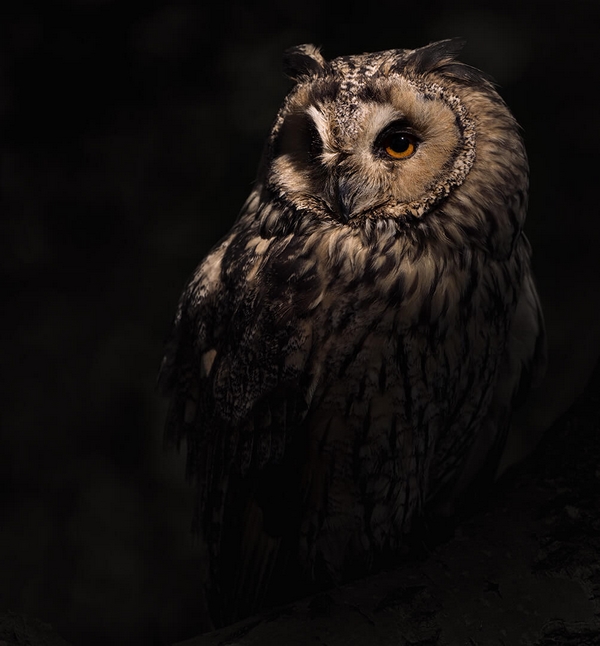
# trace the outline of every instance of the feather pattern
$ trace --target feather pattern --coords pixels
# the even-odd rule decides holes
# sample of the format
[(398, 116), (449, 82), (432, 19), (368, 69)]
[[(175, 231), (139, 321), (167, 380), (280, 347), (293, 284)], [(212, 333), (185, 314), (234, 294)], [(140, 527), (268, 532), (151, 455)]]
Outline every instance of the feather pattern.
[[(199, 266), (183, 293), (159, 378), (172, 399), (166, 435), (177, 443), (186, 438), (189, 469), (198, 487), (197, 526), (209, 548), (211, 564), (210, 597), (216, 623), (225, 623), (254, 610), (288, 583), (340, 581), (373, 568), (383, 554), (399, 550), (414, 519), (429, 509), (451, 508), (483, 472), (489, 475), (500, 456), (514, 404), (544, 370), (544, 322), (530, 269), (530, 247), (522, 231), (527, 202), (527, 159), (514, 119), (485, 76), (456, 61), (457, 41), (445, 41), (415, 51), (397, 50), (324, 61), (316, 47), (302, 46), (287, 55), (288, 72), (298, 82), (284, 103), (271, 132), (257, 183), (232, 229)], [(415, 143), (416, 152), (400, 166), (376, 148), (390, 126)]]

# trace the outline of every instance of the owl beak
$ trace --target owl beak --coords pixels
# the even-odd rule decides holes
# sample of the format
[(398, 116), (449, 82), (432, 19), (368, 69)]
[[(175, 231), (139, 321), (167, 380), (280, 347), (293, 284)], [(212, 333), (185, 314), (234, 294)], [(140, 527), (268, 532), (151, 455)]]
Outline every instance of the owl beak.
[(337, 208), (336, 210), (339, 217), (340, 221), (344, 224), (348, 222), (351, 216), (351, 206), (348, 201), (341, 193), (338, 193)]
[(330, 194), (330, 202), (331, 208), (339, 221), (344, 224), (348, 223), (350, 219), (354, 218), (363, 213), (372, 209), (381, 204), (381, 199), (366, 187), (364, 182), (353, 172), (344, 172), (338, 170), (338, 175), (332, 186), (332, 194)]
[(338, 182), (337, 193), (333, 200), (334, 210), (340, 222), (346, 224), (351, 219), (378, 205), (380, 201), (372, 201), (368, 193), (365, 194), (364, 188), (358, 191), (363, 185), (348, 181), (348, 178), (341, 178)]
[(347, 223), (352, 216), (354, 211), (355, 196), (353, 191), (350, 191), (347, 179), (342, 177), (338, 182), (336, 199), (335, 201), (337, 209), (335, 209), (340, 221), (345, 224)]

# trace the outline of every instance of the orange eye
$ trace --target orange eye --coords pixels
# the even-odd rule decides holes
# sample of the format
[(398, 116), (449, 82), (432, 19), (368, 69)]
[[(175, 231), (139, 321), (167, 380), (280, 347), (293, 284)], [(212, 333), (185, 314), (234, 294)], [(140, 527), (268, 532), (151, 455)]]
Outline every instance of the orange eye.
[(400, 132), (388, 135), (383, 142), (383, 148), (388, 155), (394, 159), (405, 159), (411, 156), (416, 151), (416, 146), (413, 138), (406, 134)]

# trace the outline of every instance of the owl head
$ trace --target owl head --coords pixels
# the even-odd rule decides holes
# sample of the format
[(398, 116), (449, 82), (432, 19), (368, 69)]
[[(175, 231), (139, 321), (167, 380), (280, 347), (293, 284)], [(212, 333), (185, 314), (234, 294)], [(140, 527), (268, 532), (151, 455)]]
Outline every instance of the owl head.
[(295, 84), (279, 112), (267, 143), (259, 184), (269, 197), (262, 202), (279, 207), (261, 212), (264, 233), (271, 234), (304, 227), (314, 223), (355, 228), (364, 226), (366, 221), (393, 221), (397, 227), (435, 226), (435, 214), (441, 218), (454, 209), (460, 211), (453, 222), (454, 226), (473, 227), (485, 233), (502, 210), (517, 229), (524, 218), (527, 189), (527, 161), (517, 124), (486, 74), (454, 59), (463, 42), (455, 39), (434, 43), (416, 50), (399, 49), (325, 60), (314, 45), (303, 45), (287, 51), (284, 68)]

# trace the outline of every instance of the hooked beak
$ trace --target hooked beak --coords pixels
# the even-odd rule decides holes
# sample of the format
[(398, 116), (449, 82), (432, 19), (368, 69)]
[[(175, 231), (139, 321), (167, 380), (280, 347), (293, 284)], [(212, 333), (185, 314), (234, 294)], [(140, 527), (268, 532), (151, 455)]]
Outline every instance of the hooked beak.
[(351, 192), (348, 187), (348, 182), (341, 178), (338, 182), (336, 200), (335, 202), (336, 206), (336, 212), (340, 220), (345, 225), (353, 215), (353, 206), (354, 200)]
[(391, 199), (385, 189), (381, 186), (381, 182), (374, 178), (370, 180), (365, 175), (360, 164), (352, 163), (344, 157), (339, 156), (330, 166), (330, 174), (325, 187), (326, 201), (334, 217), (342, 224), (346, 224), (352, 219), (380, 207)]
[(356, 175), (340, 175), (334, 184), (330, 202), (333, 211), (341, 223), (346, 224), (351, 219), (361, 214), (380, 206), (388, 200), (382, 199), (381, 194), (375, 192), (357, 179)]

